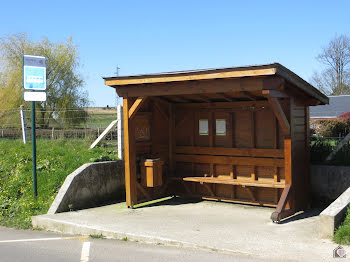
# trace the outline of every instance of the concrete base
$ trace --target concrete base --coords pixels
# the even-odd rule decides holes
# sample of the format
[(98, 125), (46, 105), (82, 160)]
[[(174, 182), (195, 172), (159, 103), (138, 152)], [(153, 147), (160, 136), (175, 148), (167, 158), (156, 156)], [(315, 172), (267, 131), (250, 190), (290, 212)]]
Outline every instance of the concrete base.
[(346, 211), (348, 206), (350, 202), (350, 188), (349, 188), (340, 196), (320, 214), (319, 229), (319, 233), (321, 238), (332, 238), (334, 234), (335, 229), (341, 224), (345, 216)]
[(315, 211), (299, 214), (278, 224), (271, 223), (270, 216), (273, 209), (207, 201), (190, 202), (186, 200), (175, 198), (161, 203), (135, 209), (128, 209), (124, 203), (78, 211), (51, 215), (44, 215), (33, 217), (32, 222), (33, 226), (52, 231), (83, 235), (102, 234), (106, 237), (120, 239), (126, 237), (130, 240), (206, 249), (229, 252), (281, 261), (332, 261), (333, 250), (337, 245), (328, 240), (323, 240), (318, 237), (317, 229), (319, 212)]

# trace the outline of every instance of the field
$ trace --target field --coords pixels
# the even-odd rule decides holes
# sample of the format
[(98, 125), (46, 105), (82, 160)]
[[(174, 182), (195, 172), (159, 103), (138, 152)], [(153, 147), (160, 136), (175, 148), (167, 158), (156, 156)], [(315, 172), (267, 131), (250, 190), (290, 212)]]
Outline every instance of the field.
[(112, 121), (117, 119), (117, 110), (110, 108), (109, 109), (103, 108), (86, 108), (85, 111), (87, 111), (89, 115), (89, 118), (88, 118), (86, 123), (85, 124), (86, 127), (100, 127), (104, 128), (108, 126)]
[(37, 146), (38, 198), (34, 201), (32, 187), (32, 158), (31, 143), (24, 145), (21, 140), (0, 139), (0, 225), (21, 228), (31, 228), (31, 216), (46, 213), (67, 175), (83, 164), (89, 162), (93, 162), (117, 159), (115, 148), (103, 148), (99, 147), (89, 150), (91, 142), (81, 139), (52, 140), (38, 139)]

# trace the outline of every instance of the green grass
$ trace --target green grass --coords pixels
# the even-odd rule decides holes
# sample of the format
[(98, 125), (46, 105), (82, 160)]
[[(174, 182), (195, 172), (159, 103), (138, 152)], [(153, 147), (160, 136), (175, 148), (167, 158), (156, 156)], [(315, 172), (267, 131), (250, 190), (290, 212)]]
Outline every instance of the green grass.
[(345, 219), (341, 226), (336, 230), (334, 237), (334, 241), (339, 244), (345, 244), (350, 245), (350, 207), (348, 207)]
[(89, 151), (90, 142), (80, 139), (58, 140), (37, 140), (37, 165), (38, 187), (38, 196), (36, 200), (33, 198), (32, 179), (32, 158), (31, 143), (24, 145), (21, 140), (16, 140), (0, 139), (0, 225), (19, 228), (26, 229), (31, 227), (31, 216), (46, 213), (64, 181), (67, 175), (83, 164), (89, 162), (95, 162), (105, 160), (116, 160), (116, 153), (110, 148), (95, 148)]
[(102, 239), (106, 237), (102, 234), (91, 234), (90, 237), (94, 239)]

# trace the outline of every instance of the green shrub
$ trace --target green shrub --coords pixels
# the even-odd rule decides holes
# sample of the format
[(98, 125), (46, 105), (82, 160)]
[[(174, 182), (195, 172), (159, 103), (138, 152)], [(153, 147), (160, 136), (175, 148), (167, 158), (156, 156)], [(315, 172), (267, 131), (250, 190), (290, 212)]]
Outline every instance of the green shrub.
[(339, 120), (318, 120), (313, 123), (317, 126), (317, 127), (315, 131), (318, 136), (325, 137), (345, 137), (350, 131), (350, 120), (347, 118), (343, 118)]
[(330, 139), (319, 137), (313, 137), (311, 142), (310, 149), (310, 160), (312, 164), (335, 165), (346, 165), (344, 166), (350, 165), (350, 144), (348, 143), (343, 146), (336, 154), (331, 161), (326, 161), (327, 156), (334, 150), (339, 143), (340, 140), (336, 139)]

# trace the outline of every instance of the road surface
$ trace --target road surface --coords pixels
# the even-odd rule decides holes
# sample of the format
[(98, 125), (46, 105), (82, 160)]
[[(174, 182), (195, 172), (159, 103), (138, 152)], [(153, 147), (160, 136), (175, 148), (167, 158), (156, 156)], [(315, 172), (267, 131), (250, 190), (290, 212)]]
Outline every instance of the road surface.
[(0, 261), (3, 262), (60, 262), (64, 261), (71, 262), (88, 262), (96, 261), (100, 262), (119, 261), (134, 261), (151, 262), (163, 261), (170, 262), (189, 261), (193, 262), (232, 261), (252, 262), (265, 261), (255, 258), (242, 256), (238, 254), (225, 254), (212, 251), (207, 251), (181, 248), (179, 247), (169, 247), (128, 241), (99, 239), (88, 237), (65, 235), (40, 231), (22, 230), (18, 230), (0, 227)]

